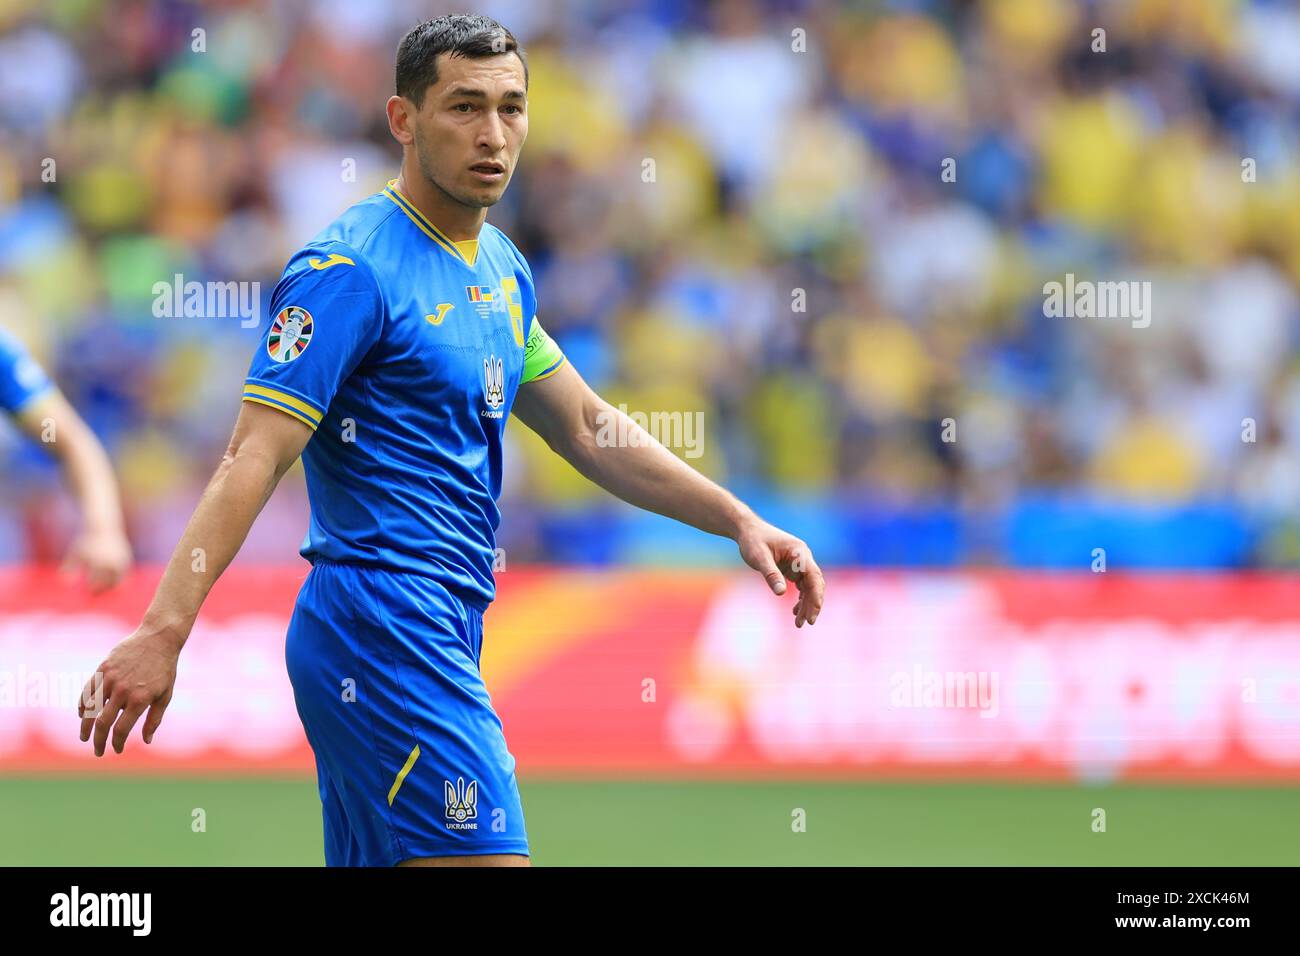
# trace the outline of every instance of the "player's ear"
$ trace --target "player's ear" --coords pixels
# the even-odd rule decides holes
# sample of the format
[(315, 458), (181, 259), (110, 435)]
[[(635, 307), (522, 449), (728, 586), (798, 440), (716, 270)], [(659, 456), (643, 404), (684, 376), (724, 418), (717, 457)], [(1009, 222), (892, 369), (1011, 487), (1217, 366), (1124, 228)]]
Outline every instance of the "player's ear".
[(417, 111), (411, 101), (400, 95), (392, 95), (387, 102), (386, 109), (391, 134), (402, 146), (411, 146), (414, 142), (414, 135), (412, 127), (413, 118)]

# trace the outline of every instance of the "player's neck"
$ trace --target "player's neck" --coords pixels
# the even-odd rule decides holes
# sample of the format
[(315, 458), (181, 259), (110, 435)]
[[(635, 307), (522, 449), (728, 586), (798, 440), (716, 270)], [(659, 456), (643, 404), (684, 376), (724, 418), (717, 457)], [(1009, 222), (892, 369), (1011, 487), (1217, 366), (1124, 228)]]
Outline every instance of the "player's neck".
[(431, 222), (452, 241), (477, 239), (486, 217), (486, 207), (469, 207), (457, 202), (420, 176), (408, 176), (404, 168), (397, 178), (397, 186), (401, 193)]

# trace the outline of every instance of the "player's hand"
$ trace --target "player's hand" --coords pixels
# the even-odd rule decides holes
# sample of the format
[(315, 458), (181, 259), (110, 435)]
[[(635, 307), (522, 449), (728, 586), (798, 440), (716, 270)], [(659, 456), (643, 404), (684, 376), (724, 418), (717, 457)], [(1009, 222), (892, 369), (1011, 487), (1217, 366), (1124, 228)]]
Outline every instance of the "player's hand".
[(95, 754), (102, 757), (109, 733), (112, 728), (113, 749), (120, 754), (133, 727), (142, 714), (149, 712), (141, 734), (145, 744), (151, 742), (172, 697), (179, 651), (178, 643), (161, 633), (140, 629), (116, 646), (83, 689), (79, 710), (81, 721), (80, 739), (84, 742), (90, 739), (93, 729)]
[(132, 555), (128, 539), (119, 531), (103, 531), (87, 530), (74, 541), (66, 556), (62, 566), (63, 573), (72, 575), (82, 574), (93, 593), (100, 593), (116, 585), (130, 568)]
[(748, 565), (763, 574), (771, 590), (779, 596), (786, 592), (786, 578), (796, 583), (800, 596), (793, 608), (796, 626), (801, 628), (805, 621), (813, 625), (822, 610), (825, 588), (824, 577), (813, 556), (811, 549), (801, 540), (765, 522), (758, 521), (741, 532), (736, 539), (742, 557)]

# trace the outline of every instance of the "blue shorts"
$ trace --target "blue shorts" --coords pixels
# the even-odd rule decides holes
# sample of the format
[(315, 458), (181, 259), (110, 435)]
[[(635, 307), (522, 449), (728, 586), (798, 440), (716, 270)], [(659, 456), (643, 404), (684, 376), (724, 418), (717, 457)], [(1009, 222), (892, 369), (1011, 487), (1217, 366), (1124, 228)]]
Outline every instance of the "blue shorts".
[(392, 865), (409, 858), (529, 852), (514, 764), (479, 671), (483, 613), (426, 576), (317, 561), (299, 593), (287, 635), (286, 660), (297, 709), (316, 759), (323, 814), (326, 865)]

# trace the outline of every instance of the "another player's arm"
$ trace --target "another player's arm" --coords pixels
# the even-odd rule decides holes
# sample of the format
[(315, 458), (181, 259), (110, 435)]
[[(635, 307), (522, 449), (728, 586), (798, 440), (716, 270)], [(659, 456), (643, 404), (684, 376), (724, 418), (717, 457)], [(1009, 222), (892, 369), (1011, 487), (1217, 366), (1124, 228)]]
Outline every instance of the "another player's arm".
[[(244, 401), (229, 446), (197, 506), (165, 570), (152, 601), (136, 631), (113, 649), (83, 692), (80, 708), (82, 741), (88, 740), (93, 729), (95, 754), (102, 757), (109, 729), (113, 728), (113, 748), (120, 754), (132, 728), (146, 708), (149, 713), (143, 728), (143, 741), (150, 743), (170, 700), (175, 680), (177, 659), (210, 589), (236, 555), (252, 525), (287, 470), (300, 455), (313, 432), (300, 420), (263, 405)], [(203, 554), (204, 561), (194, 560), (197, 553)]]
[[(512, 412), (546, 441), (549, 447), (572, 464), (582, 475), (629, 503), (735, 541), (745, 562), (763, 575), (775, 594), (784, 594), (786, 578), (795, 582), (801, 595), (793, 610), (797, 626), (815, 622), (823, 605), (825, 580), (806, 543), (764, 521), (734, 496), (676, 457), (634, 422), (595, 393), (567, 361), (554, 372), (520, 386)], [(637, 436), (625, 444), (603, 445), (596, 438), (601, 431)]]
[(131, 551), (126, 535), (117, 482), (108, 455), (92, 431), (63, 395), (55, 388), (50, 388), (14, 412), (14, 422), (22, 432), (43, 445), (60, 465), (80, 511), (83, 528), (69, 550), (65, 563), (67, 569), (83, 570), (92, 591), (99, 592), (115, 585), (130, 567)]

